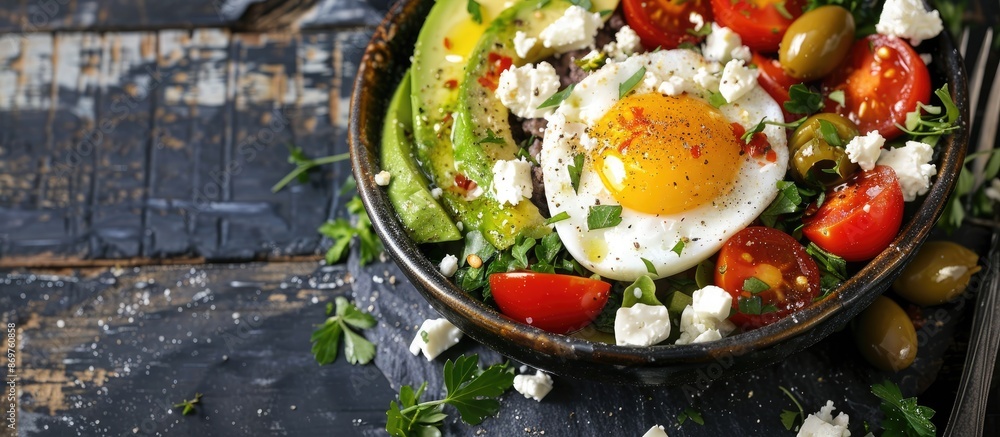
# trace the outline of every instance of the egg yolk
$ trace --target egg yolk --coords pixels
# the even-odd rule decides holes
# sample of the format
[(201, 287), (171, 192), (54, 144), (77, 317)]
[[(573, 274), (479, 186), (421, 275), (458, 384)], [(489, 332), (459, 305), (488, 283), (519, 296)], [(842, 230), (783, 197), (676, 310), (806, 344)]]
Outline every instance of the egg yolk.
[(671, 96), (653, 93), (626, 97), (615, 104), (591, 130), (590, 135), (603, 146), (593, 150), (595, 170), (614, 198), (624, 207), (651, 214), (675, 214), (690, 210), (710, 202), (731, 190), (741, 164), (741, 147), (736, 141), (731, 124), (718, 109), (701, 100), (687, 95)]

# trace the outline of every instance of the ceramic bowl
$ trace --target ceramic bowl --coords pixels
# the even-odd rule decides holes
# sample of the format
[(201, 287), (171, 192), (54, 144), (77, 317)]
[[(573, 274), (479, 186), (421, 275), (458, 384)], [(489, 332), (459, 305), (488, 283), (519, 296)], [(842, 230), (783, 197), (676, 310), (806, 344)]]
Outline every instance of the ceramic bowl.
[(383, 188), (375, 183), (373, 175), (379, 172), (378, 152), (383, 121), (390, 97), (410, 63), (415, 39), (434, 0), (410, 0), (396, 3), (376, 30), (359, 67), (353, 93), (349, 135), (353, 169), (361, 197), (386, 250), (432, 306), (473, 339), (513, 359), (564, 376), (624, 384), (704, 386), (715, 379), (734, 375), (772, 364), (823, 339), (844, 326), (886, 290), (931, 231), (952, 190), (964, 158), (967, 141), (968, 100), (965, 74), (960, 55), (948, 35), (924, 42), (921, 48), (930, 47), (936, 55), (929, 67), (935, 84), (947, 83), (961, 113), (961, 127), (936, 147), (938, 173), (927, 195), (907, 206), (907, 217), (900, 232), (889, 248), (865, 265), (827, 299), (762, 328), (727, 337), (719, 341), (681, 346), (621, 347), (548, 332), (507, 319), (496, 310), (471, 297), (440, 274), (436, 265), (422, 254), (420, 248), (408, 238)]

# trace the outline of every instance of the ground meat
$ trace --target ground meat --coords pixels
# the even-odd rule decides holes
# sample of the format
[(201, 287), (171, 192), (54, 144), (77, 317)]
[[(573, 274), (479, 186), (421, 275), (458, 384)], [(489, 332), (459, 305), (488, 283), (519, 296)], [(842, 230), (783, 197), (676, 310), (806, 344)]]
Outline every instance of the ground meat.
[(544, 136), (544, 131), (547, 125), (547, 120), (540, 118), (533, 119), (526, 119), (521, 123), (522, 131), (527, 138), (533, 135), (540, 138)]

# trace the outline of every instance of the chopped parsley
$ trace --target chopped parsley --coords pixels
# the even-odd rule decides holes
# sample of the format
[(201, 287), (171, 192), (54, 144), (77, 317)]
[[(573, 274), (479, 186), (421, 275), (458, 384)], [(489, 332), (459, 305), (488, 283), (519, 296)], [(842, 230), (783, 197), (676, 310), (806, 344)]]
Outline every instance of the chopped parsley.
[(640, 257), (641, 261), (642, 261), (646, 268), (647, 272), (653, 275), (658, 275), (658, 274), (655, 267), (651, 261), (645, 258)]
[(503, 138), (499, 136), (494, 132), (490, 129), (487, 129), (486, 137), (483, 138), (478, 141), (477, 144), (504, 144), (505, 142)]
[(467, 356), (463, 355), (454, 361), (448, 360), (444, 366), (445, 396), (440, 400), (420, 401), (428, 385), (425, 381), (415, 392), (410, 385), (402, 386), (396, 400), (391, 401), (387, 414), (386, 431), (392, 436), (399, 437), (440, 435), (440, 427), (448, 416), (444, 411), (444, 406), (449, 405), (455, 408), (464, 422), (471, 425), (477, 425), (487, 418), (497, 413), (500, 407), (499, 397), (513, 386), (514, 370), (508, 363), (495, 364), (483, 369), (478, 366), (478, 355)]
[(319, 166), (346, 160), (350, 158), (350, 153), (344, 153), (331, 155), (313, 159), (308, 157), (304, 152), (302, 148), (288, 143), (289, 153), (288, 162), (297, 166), (274, 185), (271, 189), (272, 193), (277, 193), (295, 179), (300, 183), (305, 183), (308, 179), (308, 172)]
[(589, 72), (597, 70), (606, 64), (608, 58), (606, 53), (600, 52), (593, 56), (589, 56), (574, 60), (573, 62), (584, 71)]
[(581, 174), (582, 174), (583, 166), (586, 157), (581, 153), (576, 153), (573, 158), (574, 163), (566, 167), (569, 175), (574, 192), (578, 192)]
[(916, 398), (903, 398), (899, 387), (887, 380), (881, 384), (873, 384), (870, 391), (881, 400), (880, 408), (884, 415), (882, 426), (885, 435), (916, 437), (930, 437), (936, 435), (936, 428), (931, 419), (936, 412), (931, 408), (918, 405)]
[(759, 296), (754, 296), (750, 297), (740, 297), (738, 300), (738, 312), (749, 315), (758, 315), (777, 312), (777, 307), (772, 304), (763, 304), (763, 299)]
[(814, 243), (810, 243), (806, 248), (806, 252), (815, 260), (820, 270), (820, 295), (814, 300), (820, 300), (824, 298), (841, 284), (847, 278), (846, 261), (840, 257), (823, 250)]
[(336, 360), (342, 336), (344, 341), (344, 353), (348, 361), (352, 364), (366, 364), (374, 358), (375, 352), (375, 345), (351, 329), (367, 329), (375, 326), (376, 320), (369, 313), (364, 313), (342, 296), (338, 296), (335, 300), (336, 304), (335, 310), (333, 303), (328, 303), (326, 313), (328, 317), (324, 324), (314, 331), (310, 339), (312, 346), (311, 351), (319, 365), (330, 364)]
[(774, 3), (775, 8), (781, 16), (789, 20), (793, 20), (794, 18), (791, 13), (787, 10), (786, 5), (784, 0)]
[(798, 411), (790, 410), (783, 410), (780, 416), (782, 423), (787, 430), (793, 430), (797, 423), (800, 424), (804, 422), (805, 414), (804, 410), (801, 404), (793, 394), (789, 390), (782, 386), (777, 387), (791, 399)]
[(946, 84), (934, 92), (944, 107), (928, 105), (918, 102), (917, 107), (913, 112), (906, 113), (905, 126), (896, 126), (909, 135), (917, 137), (924, 143), (934, 146), (941, 136), (949, 133), (959, 128), (957, 121), (960, 113), (952, 98)]
[(478, 24), (482, 24), (483, 20), (481, 9), (481, 5), (477, 1), (473, 0), (467, 0), (467, 11), (474, 22)]
[(690, 406), (688, 406), (678, 415), (677, 419), (678, 425), (682, 425), (689, 419), (693, 422), (699, 425), (704, 425), (704, 420), (700, 411), (696, 410)]
[(565, 100), (570, 96), (576, 84), (571, 84), (564, 89), (555, 93), (539, 105), (536, 109), (543, 109), (551, 107), (557, 106)]
[(818, 131), (823, 139), (825, 141), (830, 145), (836, 147), (843, 147), (846, 145), (840, 136), (835, 125), (830, 121), (823, 119), (818, 119), (819, 125)]
[(549, 218), (544, 222), (547, 226), (570, 218), (570, 215), (565, 211), (563, 211)]
[(190, 400), (182, 400), (182, 402), (173, 405), (174, 408), (182, 408), (182, 415), (187, 416), (187, 415), (196, 413), (196, 409), (195, 405), (200, 403), (200, 399), (204, 396), (200, 393), (196, 393), (194, 398)]
[(846, 98), (844, 90), (836, 90), (831, 92), (827, 96), (827, 98), (834, 102), (838, 103), (840, 106), (844, 106), (846, 103)]
[(806, 86), (802, 84), (794, 84), (789, 89), (789, 100), (783, 104), (784, 109), (790, 113), (801, 114), (811, 114), (820, 110), (823, 106), (823, 95), (812, 91)]
[(755, 277), (752, 276), (745, 279), (743, 286), (743, 290), (752, 294), (758, 294), (765, 291), (769, 290), (770, 286), (765, 282)]
[(719, 92), (711, 92), (708, 97), (708, 101), (713, 107), (718, 108), (727, 104), (728, 102), (724, 96)]
[(382, 250), (381, 242), (373, 230), (370, 219), (366, 213), (359, 197), (355, 196), (346, 206), (349, 213), (355, 216), (354, 224), (344, 218), (328, 221), (319, 227), (318, 232), (332, 240), (333, 244), (328, 250), (325, 257), (327, 264), (334, 264), (343, 259), (353, 238), (357, 235), (360, 245), (360, 263), (364, 265), (374, 260)]
[(590, 0), (569, 0), (571, 4), (578, 6), (588, 11), (592, 8), (592, 1)]
[(679, 256), (681, 256), (682, 252), (685, 247), (687, 240), (686, 238), (682, 238), (673, 246), (674, 247), (670, 250), (675, 253)]
[(623, 209), (621, 205), (596, 205), (589, 207), (587, 221), (589, 230), (594, 230), (613, 227), (621, 223), (621, 213)]
[(647, 69), (643, 66), (630, 77), (620, 84), (619, 85), (619, 99), (624, 98), (631, 90), (635, 88), (645, 75)]

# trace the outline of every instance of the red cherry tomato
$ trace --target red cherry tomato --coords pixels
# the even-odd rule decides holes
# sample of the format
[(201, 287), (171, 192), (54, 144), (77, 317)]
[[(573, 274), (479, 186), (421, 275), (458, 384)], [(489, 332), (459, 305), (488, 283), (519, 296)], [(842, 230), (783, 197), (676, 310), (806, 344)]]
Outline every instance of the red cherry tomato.
[(929, 73), (925, 64), (907, 42), (896, 37), (875, 34), (856, 41), (845, 61), (823, 80), (822, 87), (824, 95), (843, 89), (845, 96), (844, 106), (827, 99), (826, 110), (832, 109), (855, 122), (862, 134), (876, 130), (886, 139), (892, 139), (902, 134), (895, 124), (904, 124), (906, 115), (917, 107), (917, 102), (928, 103), (931, 90)]
[[(743, 43), (755, 51), (770, 53), (776, 52), (784, 34), (787, 29), (795, 19), (802, 15), (806, 0), (789, 0), (785, 1), (763, 0), (711, 0), (712, 9), (716, 20), (719, 25), (727, 27), (740, 35)], [(779, 8), (780, 3), (784, 5), (788, 17)]]
[(512, 319), (555, 333), (569, 333), (583, 328), (597, 317), (608, 300), (611, 284), (599, 280), (569, 275), (529, 272), (494, 273), (489, 278), (492, 295), (501, 312)]
[(758, 77), (758, 84), (781, 106), (786, 123), (799, 118), (803, 115), (797, 116), (788, 112), (784, 109), (784, 103), (790, 99), (789, 92), (789, 88), (793, 85), (803, 83), (799, 80), (791, 77), (785, 73), (778, 60), (754, 52), (753, 55), (752, 63), (757, 66), (760, 73)]
[(822, 249), (850, 261), (864, 261), (872, 258), (885, 249), (896, 236), (901, 225), (904, 206), (903, 193), (894, 170), (887, 166), (877, 166), (871, 170), (859, 173), (846, 183), (834, 188), (827, 194), (824, 202), (815, 214), (803, 218), (803, 234)]
[[(742, 328), (754, 328), (770, 324), (790, 313), (807, 306), (820, 292), (818, 267), (799, 242), (784, 232), (768, 227), (749, 227), (740, 231), (726, 242), (719, 252), (715, 277), (716, 285), (728, 291), (734, 298), (730, 320)], [(740, 312), (740, 299), (750, 302), (760, 297), (760, 314)], [(760, 282), (767, 285), (763, 291)]]
[(651, 51), (656, 48), (671, 49), (677, 48), (682, 42), (698, 43), (701, 38), (689, 33), (688, 30), (694, 31), (694, 25), (690, 20), (690, 13), (695, 12), (702, 16), (706, 26), (713, 18), (709, 0), (623, 0), (623, 8), (626, 20), (629, 25), (639, 36), (644, 47)]

